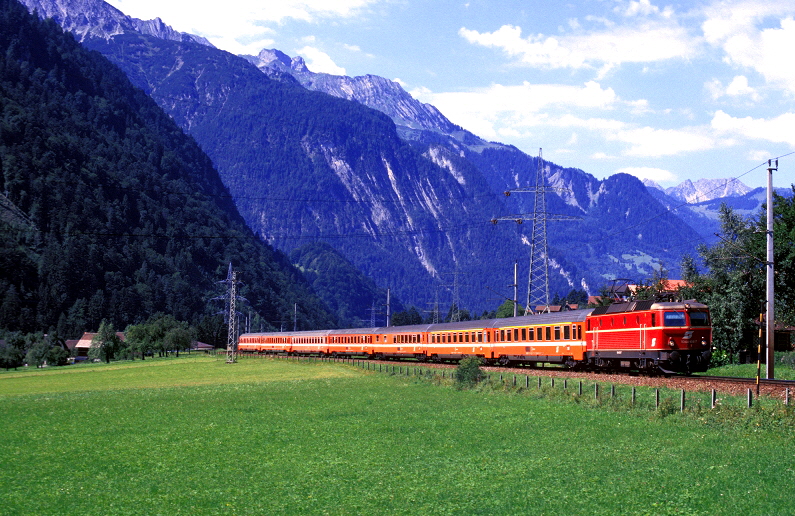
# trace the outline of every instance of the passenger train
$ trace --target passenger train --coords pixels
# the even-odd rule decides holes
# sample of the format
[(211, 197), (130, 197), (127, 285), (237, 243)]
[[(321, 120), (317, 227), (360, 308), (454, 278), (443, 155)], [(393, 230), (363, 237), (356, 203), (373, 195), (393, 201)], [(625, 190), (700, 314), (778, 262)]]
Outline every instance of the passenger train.
[(712, 332), (708, 306), (695, 302), (671, 302), (633, 301), (594, 308), (516, 317), (447, 323), (369, 328), (243, 334), (239, 337), (238, 352), (245, 353), (348, 357), (379, 359), (413, 359), (418, 361), (453, 362), (472, 356), (481, 357), (485, 364), (516, 365), (561, 364), (568, 368), (582, 370), (619, 370), (669, 374), (707, 371), (711, 356)]

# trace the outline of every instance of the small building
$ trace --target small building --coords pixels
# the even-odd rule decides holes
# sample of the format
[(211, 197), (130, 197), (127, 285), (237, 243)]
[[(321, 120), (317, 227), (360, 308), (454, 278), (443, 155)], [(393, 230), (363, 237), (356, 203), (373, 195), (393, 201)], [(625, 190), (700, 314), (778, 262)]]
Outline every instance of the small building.
[(202, 351), (207, 352), (211, 351), (215, 349), (212, 345), (197, 341), (193, 341), (190, 348), (190, 351)]
[[(86, 332), (69, 350), (75, 349), (75, 357), (87, 357), (93, 339), (97, 334), (96, 332), (92, 333)], [(116, 332), (116, 335), (123, 341), (125, 341), (125, 334), (122, 332)]]

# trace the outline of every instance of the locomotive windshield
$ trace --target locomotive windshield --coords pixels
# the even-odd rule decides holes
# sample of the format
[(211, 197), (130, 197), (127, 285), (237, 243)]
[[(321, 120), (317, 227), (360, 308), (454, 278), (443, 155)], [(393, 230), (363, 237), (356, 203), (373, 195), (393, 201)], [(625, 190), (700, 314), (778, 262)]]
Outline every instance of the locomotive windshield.
[(686, 319), (685, 312), (664, 312), (664, 326), (686, 326)]
[(690, 315), (690, 322), (691, 326), (709, 326), (709, 321), (708, 314), (705, 312), (692, 312), (688, 315)]

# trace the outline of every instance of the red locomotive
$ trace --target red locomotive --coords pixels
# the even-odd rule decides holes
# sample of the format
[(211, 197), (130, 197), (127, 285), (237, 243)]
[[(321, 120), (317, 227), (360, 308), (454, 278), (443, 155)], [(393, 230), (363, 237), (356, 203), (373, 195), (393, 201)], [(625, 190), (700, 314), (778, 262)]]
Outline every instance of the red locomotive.
[(706, 371), (711, 357), (711, 324), (708, 306), (694, 302), (670, 302), (636, 301), (589, 309), (507, 318), (409, 326), (292, 332), (250, 333), (239, 336), (238, 351), (246, 353), (273, 353), (299, 355), (361, 357), (377, 359), (414, 359), (420, 361), (456, 361), (469, 356), (480, 356), (486, 363), (504, 365), (556, 363), (574, 369), (645, 371), (652, 373), (686, 373)]

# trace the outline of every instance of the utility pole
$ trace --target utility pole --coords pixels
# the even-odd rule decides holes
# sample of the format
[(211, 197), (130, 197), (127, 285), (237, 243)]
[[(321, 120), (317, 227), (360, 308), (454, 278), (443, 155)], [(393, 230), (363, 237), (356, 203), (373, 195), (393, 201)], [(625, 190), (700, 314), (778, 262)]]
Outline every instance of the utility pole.
[(389, 288), (387, 288), (386, 312), (386, 327), (390, 327), (391, 312), (390, 299), (391, 292)]
[(514, 275), (513, 282), (512, 286), (514, 290), (513, 297), (513, 317), (517, 317), (518, 313), (518, 261), (515, 261), (514, 266)]
[(774, 379), (774, 348), (775, 326), (774, 297), (774, 256), (773, 223), (774, 208), (772, 191), (773, 193), (772, 179), (773, 171), (777, 171), (778, 163), (778, 159), (775, 159), (775, 167), (772, 160), (768, 160), (767, 192), (766, 247), (766, 295), (767, 299), (766, 314), (766, 341), (767, 345), (766, 360), (766, 378), (770, 379)]

